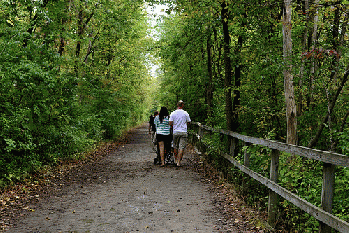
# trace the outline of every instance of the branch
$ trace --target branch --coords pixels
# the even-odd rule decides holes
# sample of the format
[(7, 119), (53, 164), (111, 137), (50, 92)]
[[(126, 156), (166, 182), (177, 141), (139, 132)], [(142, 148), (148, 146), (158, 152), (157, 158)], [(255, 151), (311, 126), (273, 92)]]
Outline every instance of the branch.
[(98, 32), (95, 37), (94, 36), (92, 43), (91, 40), (88, 48), (87, 53), (84, 59), (84, 63), (88, 62), (87, 61), (88, 56), (92, 53), (93, 49), (92, 50), (93, 45), (97, 39), (99, 34), (99, 32)]
[(329, 112), (333, 112), (332, 111), (341, 92), (344, 86), (348, 79), (349, 73), (349, 65), (347, 68), (347, 71), (345, 72), (341, 83), (337, 90), (336, 94), (333, 99), (331, 103), (330, 102), (329, 110), (326, 114), (326, 115), (323, 119), (319, 129), (318, 130), (315, 136), (310, 142), (308, 145), (308, 148), (311, 148), (315, 146), (319, 139), (327, 121), (328, 121), (329, 116)]
[(92, 12), (88, 18), (86, 20), (84, 24), (83, 30), (84, 29), (85, 29), (87, 25), (92, 18), (94, 14), (94, 12)]

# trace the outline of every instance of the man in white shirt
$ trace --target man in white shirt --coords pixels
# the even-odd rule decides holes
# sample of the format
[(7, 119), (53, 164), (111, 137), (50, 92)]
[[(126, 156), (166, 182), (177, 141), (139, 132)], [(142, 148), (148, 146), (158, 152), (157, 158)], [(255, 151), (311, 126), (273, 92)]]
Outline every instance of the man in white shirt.
[(177, 110), (171, 113), (169, 121), (169, 124), (173, 126), (173, 138), (174, 154), (176, 165), (179, 167), (181, 163), (183, 157), (183, 153), (187, 143), (187, 126), (191, 121), (189, 114), (184, 110), (183, 111), (184, 103), (181, 99), (177, 104)]

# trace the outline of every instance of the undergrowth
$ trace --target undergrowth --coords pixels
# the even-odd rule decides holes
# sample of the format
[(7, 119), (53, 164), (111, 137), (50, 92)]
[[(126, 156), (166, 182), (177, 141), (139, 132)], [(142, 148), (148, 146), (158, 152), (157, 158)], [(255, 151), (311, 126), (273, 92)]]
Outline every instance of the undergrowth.
[[(269, 189), (242, 172), (231, 164), (227, 160), (220, 156), (221, 151), (227, 153), (227, 148), (228, 138), (218, 134), (205, 134), (200, 147), (204, 149), (208, 160), (214, 167), (222, 172), (227, 177), (227, 181), (232, 183), (237, 188), (240, 195), (248, 205), (262, 211), (266, 211), (268, 206), (268, 201)], [(310, 203), (321, 208), (322, 170), (322, 162), (308, 159), (281, 152), (279, 159), (279, 175), (278, 184)], [(318, 232), (319, 226), (319, 222), (313, 217), (283, 198), (279, 197), (278, 214), (275, 230), (285, 232)], [(335, 191), (333, 203), (333, 214), (345, 221), (349, 221), (349, 201), (347, 197), (347, 190), (349, 190), (349, 172), (348, 168), (342, 167), (336, 167), (336, 176)], [(244, 153), (247, 152), (251, 155), (249, 168), (269, 179), (270, 160), (270, 156), (271, 149), (260, 146), (246, 146), (242, 144), (238, 144), (239, 149), (237, 154), (234, 158), (243, 164), (244, 160)]]

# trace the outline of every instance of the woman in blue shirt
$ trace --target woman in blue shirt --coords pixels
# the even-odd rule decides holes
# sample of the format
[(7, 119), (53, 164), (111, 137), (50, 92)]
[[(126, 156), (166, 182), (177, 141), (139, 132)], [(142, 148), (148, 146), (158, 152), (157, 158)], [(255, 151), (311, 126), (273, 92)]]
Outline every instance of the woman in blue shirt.
[(166, 107), (161, 107), (161, 109), (159, 115), (155, 117), (154, 122), (154, 123), (156, 127), (156, 138), (159, 144), (160, 155), (161, 159), (161, 166), (165, 166), (164, 153), (165, 155), (165, 148), (169, 150), (172, 139), (170, 131), (171, 128), (169, 124), (169, 115), (168, 111)]

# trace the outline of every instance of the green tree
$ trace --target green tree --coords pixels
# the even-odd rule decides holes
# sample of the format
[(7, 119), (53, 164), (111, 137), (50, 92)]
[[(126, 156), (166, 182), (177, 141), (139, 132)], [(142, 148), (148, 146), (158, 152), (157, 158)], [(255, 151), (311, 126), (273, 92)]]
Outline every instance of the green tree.
[(1, 1), (0, 20), (0, 90), (1, 109), (0, 124), (1, 166), (0, 185), (20, 179), (43, 165), (54, 163), (65, 158), (75, 158), (78, 153), (84, 151), (94, 144), (104, 139), (114, 139), (126, 129), (146, 120), (151, 103), (149, 96), (151, 78), (147, 68), (147, 54), (153, 42), (146, 33), (149, 27), (143, 1), (120, 0), (116, 1), (100, 1), (61, 0), (57, 1)]

